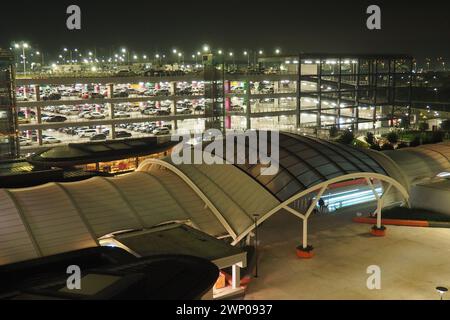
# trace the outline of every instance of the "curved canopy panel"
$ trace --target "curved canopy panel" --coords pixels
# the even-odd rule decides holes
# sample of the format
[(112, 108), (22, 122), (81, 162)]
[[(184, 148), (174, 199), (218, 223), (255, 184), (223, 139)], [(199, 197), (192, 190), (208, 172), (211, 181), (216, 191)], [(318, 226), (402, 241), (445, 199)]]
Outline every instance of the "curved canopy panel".
[(450, 172), (450, 143), (439, 143), (441, 144), (423, 145), (418, 147), (401, 149), (392, 151), (385, 151), (384, 153), (394, 161), (402, 171), (410, 184), (415, 184), (425, 180), (434, 178), (439, 174), (445, 172)]
[[(234, 166), (225, 164), (199, 165), (187, 165), (177, 165), (176, 168), (180, 171), (197, 187), (201, 190), (205, 197), (209, 199), (222, 218), (225, 225), (230, 228), (230, 234), (235, 236), (241, 233), (254, 223), (254, 215), (262, 216), (275, 206), (280, 202), (251, 178), (250, 180), (246, 174)], [(164, 167), (164, 162), (159, 162), (153, 161), (153, 165), (141, 166), (137, 171), (146, 171), (152, 174), (162, 166)], [(165, 160), (168, 165), (173, 166), (169, 158)]]
[[(251, 164), (248, 157), (249, 146), (246, 142), (246, 155), (245, 164), (237, 164), (239, 168), (251, 176), (275, 196), (281, 202), (285, 201), (294, 195), (306, 190), (326, 181), (337, 177), (359, 172), (367, 172), (388, 175), (381, 165), (368, 153), (352, 147), (306, 136), (280, 132), (279, 137), (279, 172), (275, 175), (261, 175), (261, 168), (265, 166), (259, 164)], [(260, 132), (256, 131), (259, 140)], [(238, 143), (243, 140), (236, 139)], [(235, 147), (235, 152), (239, 149)]]

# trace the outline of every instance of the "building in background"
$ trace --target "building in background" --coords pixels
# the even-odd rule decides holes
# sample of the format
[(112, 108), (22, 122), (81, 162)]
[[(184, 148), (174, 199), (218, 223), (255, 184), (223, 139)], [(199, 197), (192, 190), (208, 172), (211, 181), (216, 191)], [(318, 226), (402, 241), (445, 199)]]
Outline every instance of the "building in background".
[(0, 49), (0, 159), (8, 159), (17, 157), (19, 153), (17, 114), (15, 98), (14, 59), (12, 53), (9, 51)]
[(405, 128), (418, 125), (421, 113), (427, 112), (426, 104), (412, 104), (411, 97), (415, 75), (413, 71), (413, 58), (407, 55), (298, 54), (257, 57), (243, 61), (229, 53), (220, 55), (204, 54), (202, 68), (166, 71), (157, 69), (144, 70), (140, 73), (130, 72), (120, 73), (104, 70), (98, 73), (76, 73), (32, 74), (17, 79), (18, 118), (21, 150), (23, 154), (35, 152), (48, 145), (87, 142), (92, 138), (111, 139), (129, 137), (143, 137), (155, 134), (198, 133), (211, 128), (225, 130), (261, 130), (274, 129), (327, 137), (331, 129), (359, 131), (388, 131), (395, 126)]

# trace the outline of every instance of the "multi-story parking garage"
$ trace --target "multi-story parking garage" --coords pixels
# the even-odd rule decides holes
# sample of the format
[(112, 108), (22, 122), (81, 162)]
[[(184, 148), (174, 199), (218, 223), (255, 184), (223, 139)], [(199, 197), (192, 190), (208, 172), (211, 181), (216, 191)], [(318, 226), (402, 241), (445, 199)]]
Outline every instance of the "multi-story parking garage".
[[(220, 57), (211, 58), (216, 69), (211, 79), (206, 69), (181, 75), (163, 74), (143, 76), (62, 76), (30, 77), (17, 79), (17, 89), (20, 143), (24, 152), (37, 145), (86, 140), (98, 135), (98, 139), (109, 137), (145, 136), (154, 133), (155, 128), (164, 126), (171, 130), (202, 131), (212, 125), (211, 117), (218, 117), (220, 123), (215, 122), (213, 126), (227, 129), (269, 129), (313, 131), (327, 130), (334, 126), (339, 129), (368, 130), (396, 125), (400, 123), (415, 121), (415, 115), (411, 109), (412, 57), (400, 55), (373, 56), (361, 55), (324, 55), (302, 54), (293, 56), (280, 56), (259, 59), (258, 71), (250, 70), (248, 65), (224, 64)], [(217, 102), (219, 107), (210, 107)], [(210, 89), (213, 82), (216, 89)], [(165, 134), (157, 130), (156, 134)]]

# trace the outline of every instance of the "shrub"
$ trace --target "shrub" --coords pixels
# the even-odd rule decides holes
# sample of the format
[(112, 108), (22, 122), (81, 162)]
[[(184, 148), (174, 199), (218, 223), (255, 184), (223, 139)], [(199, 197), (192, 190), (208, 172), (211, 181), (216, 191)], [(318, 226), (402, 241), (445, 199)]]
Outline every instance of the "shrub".
[(366, 149), (370, 147), (370, 146), (367, 142), (357, 139), (356, 138), (353, 142), (353, 146)]
[(394, 144), (398, 143), (399, 137), (397, 132), (393, 131), (392, 131), (388, 133), (386, 138), (389, 142), (389, 143), (394, 145)]
[(419, 130), (423, 132), (428, 130), (429, 128), (429, 124), (427, 122), (423, 122), (419, 124)]
[(392, 144), (390, 143), (385, 143), (381, 148), (381, 150), (394, 150), (394, 148)]
[(336, 126), (332, 126), (329, 130), (329, 134), (331, 138), (333, 138), (337, 137), (339, 132)]
[(442, 130), (447, 132), (450, 131), (450, 120), (448, 119), (444, 120), (443, 120), (441, 124), (441, 128)]
[(440, 131), (433, 131), (431, 134), (431, 139), (430, 139), (432, 143), (439, 143), (443, 142), (444, 138), (444, 132)]
[(417, 146), (421, 145), (421, 140), (419, 136), (417, 135), (416, 134), (412, 140), (411, 139), (410, 146), (413, 147), (417, 147)]
[(373, 145), (372, 146), (371, 144), (370, 149), (378, 151), (381, 151), (381, 149), (380, 145), (376, 144)]
[(348, 130), (345, 130), (341, 135), (338, 140), (340, 143), (348, 145), (352, 144), (353, 140), (355, 139), (354, 134), (352, 131)]
[(365, 141), (371, 146), (377, 144), (374, 134), (371, 132), (367, 132), (366, 134)]

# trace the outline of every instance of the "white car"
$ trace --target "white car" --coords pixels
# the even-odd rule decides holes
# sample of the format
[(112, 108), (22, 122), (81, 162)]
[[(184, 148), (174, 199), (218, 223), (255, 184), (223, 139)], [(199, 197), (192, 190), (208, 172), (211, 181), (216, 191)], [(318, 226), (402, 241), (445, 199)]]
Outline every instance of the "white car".
[(104, 119), (105, 117), (105, 115), (101, 113), (97, 112), (92, 112), (83, 116), (85, 117), (83, 118), (88, 119)]
[(79, 114), (79, 110), (74, 108), (70, 109), (62, 109), (60, 113), (66, 115), (77, 115)]
[(87, 115), (91, 113), (90, 111), (83, 111), (79, 113), (78, 116), (79, 118), (83, 118)]
[(170, 130), (168, 128), (164, 127), (158, 127), (154, 129), (152, 133), (155, 135), (166, 135), (170, 134)]
[(17, 94), (16, 99), (18, 102), (23, 102), (28, 101), (28, 98), (22, 95), (18, 95)]
[(115, 118), (129, 118), (130, 116), (131, 115), (123, 111), (118, 111), (120, 112), (116, 112), (114, 115)]
[(20, 146), (27, 146), (31, 145), (31, 143), (28, 139), (21, 137), (20, 136), (19, 141)]
[(192, 112), (192, 110), (191, 109), (182, 107), (180, 108), (177, 107), (176, 111), (178, 115), (179, 114), (191, 114)]
[(95, 135), (97, 134), (97, 130), (95, 129), (86, 129), (88, 130), (84, 130), (78, 133), (79, 137), (82, 138), (90, 138)]
[(43, 145), (44, 144), (54, 144), (62, 142), (59, 139), (49, 136), (42, 138)]

